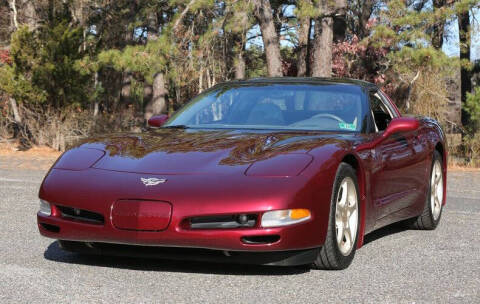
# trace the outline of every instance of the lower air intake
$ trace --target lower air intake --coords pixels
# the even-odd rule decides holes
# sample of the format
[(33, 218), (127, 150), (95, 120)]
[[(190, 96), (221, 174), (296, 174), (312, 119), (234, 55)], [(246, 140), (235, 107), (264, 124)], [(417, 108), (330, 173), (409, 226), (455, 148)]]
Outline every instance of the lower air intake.
[(61, 216), (65, 219), (78, 221), (87, 222), (93, 224), (104, 224), (104, 216), (101, 214), (81, 209), (74, 208), (72, 207), (60, 206), (56, 206), (61, 212)]
[(195, 217), (189, 219), (189, 229), (222, 229), (245, 228), (250, 228), (255, 226), (257, 221), (257, 214), (236, 214), (234, 215), (225, 215), (209, 216)]
[(258, 245), (271, 244), (276, 242), (280, 240), (280, 236), (278, 235), (264, 235), (260, 236), (250, 236), (242, 237), (241, 239), (243, 243), (250, 244)]

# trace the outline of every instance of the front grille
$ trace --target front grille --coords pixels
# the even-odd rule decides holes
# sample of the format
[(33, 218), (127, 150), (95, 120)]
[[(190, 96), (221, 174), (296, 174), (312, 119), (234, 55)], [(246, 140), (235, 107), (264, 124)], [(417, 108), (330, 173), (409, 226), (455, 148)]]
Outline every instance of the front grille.
[(74, 207), (58, 206), (59, 205), (55, 206), (61, 211), (61, 216), (65, 219), (77, 221), (86, 222), (93, 224), (104, 224), (104, 216), (101, 214), (81, 209), (73, 208)]
[(245, 228), (250, 228), (255, 226), (257, 221), (257, 214), (235, 214), (233, 215), (221, 215), (209, 216), (193, 217), (188, 220), (188, 225), (190, 229), (222, 229)]

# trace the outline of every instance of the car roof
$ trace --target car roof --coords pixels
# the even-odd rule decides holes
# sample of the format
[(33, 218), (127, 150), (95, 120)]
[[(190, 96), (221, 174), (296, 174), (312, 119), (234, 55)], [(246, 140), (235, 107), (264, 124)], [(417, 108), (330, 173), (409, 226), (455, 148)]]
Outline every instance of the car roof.
[(236, 83), (248, 85), (249, 84), (267, 83), (272, 84), (300, 83), (309, 84), (340, 84), (355, 85), (360, 86), (369, 90), (378, 89), (376, 85), (372, 83), (361, 80), (345, 78), (332, 78), (310, 77), (260, 77), (262, 78), (257, 78), (237, 80), (221, 83), (222, 84), (229, 84)]

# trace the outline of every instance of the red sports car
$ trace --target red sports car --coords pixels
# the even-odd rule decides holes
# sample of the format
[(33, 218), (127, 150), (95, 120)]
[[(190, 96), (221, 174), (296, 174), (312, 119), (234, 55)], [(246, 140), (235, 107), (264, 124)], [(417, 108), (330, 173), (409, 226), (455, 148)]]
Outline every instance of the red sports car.
[(308, 78), (265, 78), (219, 84), (197, 96), (167, 120), (166, 115), (149, 119), (150, 129), (142, 134), (117, 134), (86, 139), (62, 155), (47, 174), (40, 188), (40, 210), (37, 215), (40, 234), (58, 240), (63, 249), (83, 253), (91, 253), (281, 265), (309, 264), (316, 268), (341, 269), (348, 267), (367, 233), (394, 222), (403, 221), (417, 229), (435, 229), (439, 222), (445, 201), (447, 150), (445, 136), (437, 122), (427, 117), (403, 117), (387, 96), (373, 84), (361, 81)]

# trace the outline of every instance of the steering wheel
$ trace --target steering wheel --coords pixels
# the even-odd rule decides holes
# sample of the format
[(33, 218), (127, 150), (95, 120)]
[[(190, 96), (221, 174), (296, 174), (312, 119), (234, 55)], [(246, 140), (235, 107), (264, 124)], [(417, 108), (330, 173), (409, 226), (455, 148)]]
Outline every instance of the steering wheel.
[(345, 121), (339, 117), (333, 114), (325, 113), (321, 113), (316, 115), (315, 115), (310, 118), (310, 119), (314, 118), (318, 118), (325, 117), (333, 119), (338, 121), (342, 123), (345, 123)]

